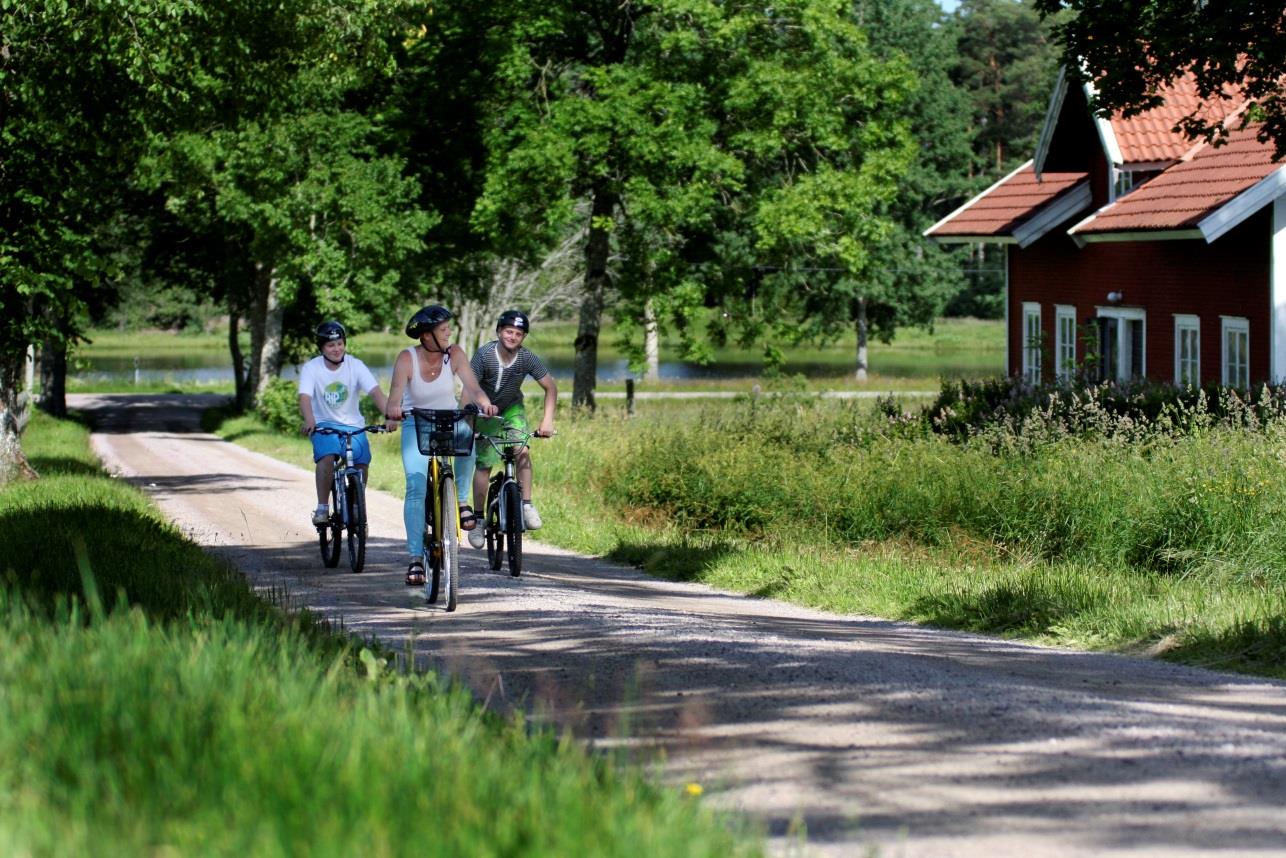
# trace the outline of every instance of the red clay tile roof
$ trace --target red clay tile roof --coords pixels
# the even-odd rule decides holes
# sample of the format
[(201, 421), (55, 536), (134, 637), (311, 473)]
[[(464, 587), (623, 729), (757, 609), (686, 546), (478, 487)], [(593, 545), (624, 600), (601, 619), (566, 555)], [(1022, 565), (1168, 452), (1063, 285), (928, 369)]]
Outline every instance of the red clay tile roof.
[(968, 203), (961, 209), (927, 233), (931, 237), (1007, 236), (1046, 205), (1073, 189), (1079, 183), (1088, 180), (1088, 173), (1044, 173), (1041, 180), (1037, 181), (1033, 166), (1028, 164)]
[(1255, 140), (1257, 128), (1253, 127), (1232, 132), (1226, 146), (1202, 146), (1191, 159), (1174, 165), (1144, 185), (1100, 210), (1096, 215), (1071, 230), (1072, 234), (1085, 234), (1132, 231), (1190, 229), (1218, 208), (1284, 165), (1272, 162), (1273, 146)]
[(1198, 93), (1194, 76), (1189, 74), (1175, 80), (1162, 93), (1165, 103), (1145, 113), (1128, 118), (1113, 116), (1111, 123), (1124, 165), (1177, 161), (1193, 148), (1193, 142), (1174, 129), (1182, 118), (1201, 108), (1201, 114), (1213, 120), (1222, 120), (1242, 107), (1244, 99), (1238, 95), (1204, 104)]

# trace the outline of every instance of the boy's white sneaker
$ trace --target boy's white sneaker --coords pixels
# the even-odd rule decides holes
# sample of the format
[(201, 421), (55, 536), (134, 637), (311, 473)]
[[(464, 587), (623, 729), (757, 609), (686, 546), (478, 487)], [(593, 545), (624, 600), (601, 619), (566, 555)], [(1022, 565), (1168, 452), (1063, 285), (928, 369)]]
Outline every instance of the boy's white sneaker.
[(314, 511), (312, 518), (312, 523), (317, 526), (326, 524), (330, 517), (327, 505), (319, 505)]
[(471, 547), (475, 549), (482, 549), (485, 544), (485, 539), (484, 528), (481, 524), (473, 530), (467, 532), (468, 541)]
[(541, 528), (542, 522), (540, 515), (534, 506), (530, 501), (524, 501), (522, 506), (524, 525), (526, 530), (537, 530)]

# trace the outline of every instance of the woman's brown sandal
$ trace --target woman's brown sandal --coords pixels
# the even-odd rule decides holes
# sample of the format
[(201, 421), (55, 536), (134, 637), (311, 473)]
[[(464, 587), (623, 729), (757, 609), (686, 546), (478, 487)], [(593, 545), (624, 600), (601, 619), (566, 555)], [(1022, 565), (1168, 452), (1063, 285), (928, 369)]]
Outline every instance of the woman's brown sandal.
[(426, 583), (425, 569), (422, 561), (417, 559), (411, 562), (409, 565), (405, 581), (406, 586), (422, 586)]
[(471, 506), (467, 504), (464, 504), (459, 506), (459, 517), (461, 530), (470, 531), (474, 530), (477, 524), (477, 517)]

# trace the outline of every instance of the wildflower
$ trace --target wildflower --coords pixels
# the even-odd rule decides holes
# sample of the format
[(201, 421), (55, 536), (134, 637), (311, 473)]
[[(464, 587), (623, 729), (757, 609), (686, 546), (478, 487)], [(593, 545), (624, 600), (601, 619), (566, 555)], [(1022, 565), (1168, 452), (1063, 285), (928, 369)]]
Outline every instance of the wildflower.
[(697, 797), (703, 794), (703, 788), (699, 783), (693, 782), (689, 782), (684, 789), (686, 794), (693, 797)]

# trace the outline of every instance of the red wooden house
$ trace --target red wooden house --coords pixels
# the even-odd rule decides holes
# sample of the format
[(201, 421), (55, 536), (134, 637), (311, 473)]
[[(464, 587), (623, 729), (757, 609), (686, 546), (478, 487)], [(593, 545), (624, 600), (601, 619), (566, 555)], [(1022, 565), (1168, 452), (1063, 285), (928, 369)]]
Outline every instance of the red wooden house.
[[(1175, 82), (1161, 107), (1131, 118), (1100, 119), (1090, 113), (1087, 91), (1059, 77), (1034, 158), (927, 230), (925, 234), (940, 242), (999, 242), (1005, 246), (1007, 373), (1047, 382), (1090, 365), (1100, 378), (1127, 379), (1140, 376), (1182, 384), (1216, 382), (1243, 387), (1265, 381), (1286, 382), (1286, 163), (1272, 162), (1272, 146), (1255, 141), (1255, 127), (1233, 132), (1226, 146), (1189, 142), (1172, 128), (1200, 102), (1191, 79)], [(1240, 104), (1232, 99), (1203, 107), (1236, 128)]]

